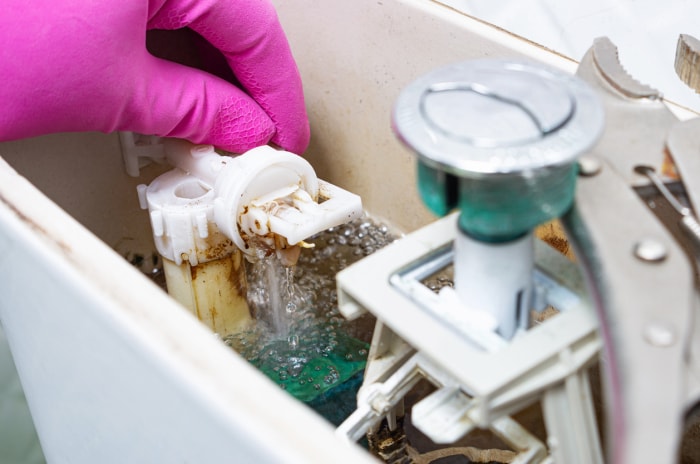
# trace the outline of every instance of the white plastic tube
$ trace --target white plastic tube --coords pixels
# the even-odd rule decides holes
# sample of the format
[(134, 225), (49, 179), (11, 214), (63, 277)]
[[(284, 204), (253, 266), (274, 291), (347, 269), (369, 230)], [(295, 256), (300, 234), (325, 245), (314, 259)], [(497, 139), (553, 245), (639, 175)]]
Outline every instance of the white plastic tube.
[(455, 269), (455, 289), (461, 302), (471, 310), (486, 311), (498, 321), (498, 332), (506, 339), (512, 338), (518, 329), (525, 329), (528, 325), (534, 263), (534, 251), (533, 234), (530, 233), (516, 240), (504, 243), (489, 243), (473, 239), (460, 231), (454, 241), (455, 253), (454, 265)]

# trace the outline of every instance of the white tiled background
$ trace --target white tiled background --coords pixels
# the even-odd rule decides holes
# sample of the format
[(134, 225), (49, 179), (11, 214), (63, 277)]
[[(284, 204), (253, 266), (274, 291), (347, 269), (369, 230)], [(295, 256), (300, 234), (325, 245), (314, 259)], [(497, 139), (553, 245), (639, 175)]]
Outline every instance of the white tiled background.
[(512, 32), (576, 60), (581, 59), (596, 37), (607, 36), (618, 46), (621, 63), (633, 77), (660, 90), (667, 99), (700, 113), (700, 96), (684, 85), (676, 75), (674, 69), (675, 50), (679, 34), (684, 33), (700, 38), (700, 0), (603, 0), (437, 0), (461, 11)]

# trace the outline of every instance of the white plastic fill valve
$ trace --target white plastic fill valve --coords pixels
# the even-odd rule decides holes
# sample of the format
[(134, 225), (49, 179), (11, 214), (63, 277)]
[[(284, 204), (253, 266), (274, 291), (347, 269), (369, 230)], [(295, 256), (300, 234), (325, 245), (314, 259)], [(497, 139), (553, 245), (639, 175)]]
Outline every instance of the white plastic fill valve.
[(209, 245), (212, 232), (221, 233), (230, 240), (252, 260), (254, 251), (246, 239), (255, 235), (275, 249), (274, 236), (283, 237), (289, 246), (294, 246), (316, 233), (349, 221), (362, 214), (361, 197), (318, 179), (310, 164), (300, 156), (266, 146), (259, 147), (237, 156), (221, 156), (211, 146), (193, 145), (183, 140), (165, 139), (165, 157), (176, 169), (160, 176), (148, 186), (139, 186), (139, 195), (141, 206), (149, 209), (157, 249), (162, 256), (179, 264), (185, 259), (195, 266), (202, 258), (197, 255)]

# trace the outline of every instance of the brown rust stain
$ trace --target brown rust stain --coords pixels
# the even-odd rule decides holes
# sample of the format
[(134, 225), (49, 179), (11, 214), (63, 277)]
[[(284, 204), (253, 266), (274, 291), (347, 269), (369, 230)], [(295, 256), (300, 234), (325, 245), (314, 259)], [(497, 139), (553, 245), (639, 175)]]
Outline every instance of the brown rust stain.
[(204, 254), (205, 260), (215, 260), (224, 257), (229, 254), (234, 246), (233, 242), (227, 238), (220, 232), (216, 231), (209, 235), (205, 240), (207, 247)]
[(240, 297), (246, 298), (247, 293), (247, 282), (245, 272), (243, 271), (244, 263), (240, 252), (237, 252), (231, 255), (232, 265), (228, 278), (232, 286)]
[[(218, 333), (219, 331), (218, 327), (217, 326), (217, 321), (214, 315), (217, 312), (214, 310), (212, 311), (213, 308), (210, 308), (210, 312), (209, 310), (211, 316), (209, 322), (210, 320), (210, 328), (214, 333)], [(219, 335), (223, 335), (225, 334), (221, 334)]]
[(669, 149), (665, 146), (664, 153), (664, 158), (662, 162), (661, 171), (662, 175), (674, 180), (680, 180), (680, 175), (677, 170), (671, 154)]
[(69, 258), (73, 261), (73, 250), (68, 244), (56, 240), (54, 236), (41, 226), (35, 222), (18, 209), (3, 196), (0, 195), (0, 201), (4, 204), (16, 215), (19, 220), (27, 225), (31, 229), (48, 239), (49, 242), (54, 244)]
[(568, 255), (570, 251), (570, 245), (568, 241), (564, 238), (554, 235), (549, 235), (544, 237), (544, 241), (564, 255)]
[(536, 230), (536, 236), (558, 251), (571, 259), (574, 259), (573, 251), (562, 227), (558, 221), (553, 221), (539, 226)]

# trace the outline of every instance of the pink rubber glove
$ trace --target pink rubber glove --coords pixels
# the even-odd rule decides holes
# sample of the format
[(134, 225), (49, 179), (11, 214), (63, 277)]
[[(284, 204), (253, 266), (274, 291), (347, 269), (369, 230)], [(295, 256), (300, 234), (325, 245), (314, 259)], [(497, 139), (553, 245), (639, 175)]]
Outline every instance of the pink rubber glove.
[[(55, 132), (98, 130), (105, 132), (121, 130), (187, 139), (195, 143), (208, 143), (233, 152), (241, 152), (270, 141), (292, 152), (302, 153), (308, 145), (309, 130), (299, 73), (272, 5), (266, 0), (3, 0), (0, 10), (0, 139), (9, 140)], [(146, 50), (146, 29), (177, 29), (189, 26), (222, 52), (244, 91), (213, 75), (155, 57)]]

